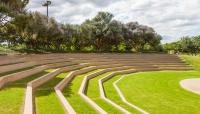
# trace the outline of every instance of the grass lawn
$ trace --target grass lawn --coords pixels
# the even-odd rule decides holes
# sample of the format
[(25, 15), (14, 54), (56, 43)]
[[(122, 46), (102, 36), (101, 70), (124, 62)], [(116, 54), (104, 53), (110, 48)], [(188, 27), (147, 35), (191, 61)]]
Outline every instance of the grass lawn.
[(63, 109), (61, 104), (56, 95), (54, 88), (60, 81), (66, 77), (68, 73), (62, 73), (60, 74), (38, 88), (37, 89), (35, 92), (35, 96), (36, 112), (38, 114), (65, 114), (64, 109)]
[(200, 70), (200, 56), (196, 56), (186, 55), (181, 55), (180, 57), (182, 58), (188, 63), (192, 65), (198, 70)]
[(78, 114), (98, 114), (94, 108), (93, 110), (93, 107), (84, 100), (78, 93), (79, 90), (82, 82), (85, 76), (87, 75), (95, 72), (99, 70), (95, 70), (81, 75), (78, 75), (70, 82), (68, 87), (64, 89), (63, 93), (66, 98), (77, 113)]
[(109, 80), (103, 83), (104, 88), (106, 95), (107, 98), (119, 105), (130, 112), (136, 114), (141, 114), (140, 112), (133, 108), (128, 105), (122, 101), (120, 97), (115, 89), (113, 85), (113, 83), (121, 77), (121, 75), (116, 75), (118, 76), (115, 76)]
[[(194, 68), (199, 69), (196, 71), (174, 71), (152, 72), (148, 72), (132, 74), (127, 75), (127, 77), (123, 78), (118, 84), (119, 87), (124, 95), (128, 101), (136, 105), (153, 114), (168, 114), (169, 112), (172, 114), (200, 114), (200, 96), (198, 95), (185, 90), (180, 86), (179, 82), (182, 80), (189, 78), (200, 78), (200, 72), (198, 71), (200, 68), (200, 57), (198, 56), (181, 55), (180, 57), (184, 59), (188, 63), (194, 66)], [(108, 95), (109, 96), (110, 92)]]
[(1, 90), (0, 91), (0, 113), (3, 114), (19, 114), (23, 112), (23, 105), (25, 94), (25, 92), (27, 85), (28, 82), (48, 73), (49, 72), (53, 70), (48, 70), (37, 74), (23, 79), (15, 82), (13, 82), (9, 84), (4, 88)]
[(112, 72), (108, 72), (106, 73), (105, 73), (94, 78), (90, 80), (89, 81), (87, 91), (87, 96), (90, 98), (109, 114), (122, 114), (122, 112), (116, 108), (111, 105), (107, 102), (100, 98), (100, 93), (99, 89), (98, 80), (106, 76)]
[(196, 71), (182, 71), (178, 72), (150, 72), (131, 74), (121, 80), (118, 84), (118, 86), (128, 101), (132, 103), (153, 114), (168, 114), (169, 112), (172, 114), (200, 114), (200, 96), (187, 91), (182, 88), (179, 83), (181, 80), (189, 78), (200, 78), (200, 72)]

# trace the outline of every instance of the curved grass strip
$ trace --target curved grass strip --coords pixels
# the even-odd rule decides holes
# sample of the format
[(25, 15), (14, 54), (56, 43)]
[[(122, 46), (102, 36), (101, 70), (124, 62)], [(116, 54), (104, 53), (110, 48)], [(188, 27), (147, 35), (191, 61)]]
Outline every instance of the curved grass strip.
[(54, 88), (56, 92), (56, 94), (60, 101), (66, 113), (75, 114), (76, 114), (75, 110), (73, 108), (69, 103), (65, 97), (62, 92), (67, 85), (68, 87), (68, 85), (75, 76), (80, 75), (86, 73), (87, 73), (96, 69), (97, 69), (97, 67), (91, 66), (92, 67), (86, 67), (86, 66), (88, 65), (84, 66), (87, 68), (84, 68), (79, 70), (73, 71), (65, 78), (58, 84), (54, 87)]
[(85, 76), (79, 89), (79, 95), (88, 103), (97, 111), (101, 114), (107, 114), (107, 112), (106, 112), (93, 101), (85, 94), (86, 92), (87, 87), (88, 83), (89, 80), (93, 78), (106, 72), (108, 71), (106, 69), (102, 69), (102, 70), (96, 72), (89, 75)]
[(65, 114), (64, 110), (57, 97), (54, 90), (54, 86), (56, 86), (60, 81), (66, 77), (68, 73), (62, 73), (58, 75), (51, 80), (41, 86), (36, 90), (34, 95), (35, 95), (36, 112), (38, 114)]
[(15, 82), (13, 82), (4, 87), (0, 92), (0, 112), (3, 114), (18, 114), (22, 113), (23, 101), (24, 100), (26, 87), (28, 82), (37, 78), (48, 73), (49, 72), (51, 72), (47, 70), (42, 72), (31, 76)]
[(127, 110), (123, 108), (106, 97), (103, 86), (103, 82), (104, 82), (117, 75), (118, 74), (122, 74), (131, 72), (135, 72), (135, 69), (124, 70), (122, 69), (120, 69), (124, 71), (116, 71), (112, 73), (107, 75), (108, 76), (103, 77), (100, 79), (98, 81), (100, 93), (100, 97), (113, 106), (118, 109), (122, 112), (126, 114), (130, 114), (131, 113)]
[(113, 85), (119, 95), (123, 102), (135, 109), (139, 111), (144, 114), (150, 114), (137, 106), (132, 104), (126, 100), (126, 99), (120, 90), (117, 86), (116, 84), (122, 79), (125, 77), (123, 76), (117, 80), (113, 83)]
[(128, 75), (124, 78), (117, 84), (120, 89), (125, 97), (130, 103), (135, 104), (150, 113), (155, 114), (155, 113), (160, 114), (164, 114), (168, 113), (179, 114), (183, 113), (186, 114), (196, 114), (200, 113), (200, 96), (196, 94), (194, 94), (183, 89), (179, 84), (180, 81), (184, 79), (191, 78), (199, 78), (200, 76), (200, 72), (198, 71), (188, 71), (176, 72), (172, 72), (168, 71), (170, 72), (159, 72), (137, 73)]
[(33, 114), (35, 111), (34, 105), (33, 94), (35, 92), (32, 92), (38, 88), (36, 87), (38, 87), (47, 82), (56, 76), (61, 73), (70, 71), (86, 67), (89, 65), (85, 64), (82, 64), (84, 65), (77, 65), (66, 67), (60, 68), (53, 71), (52, 72), (45, 75), (32, 81), (28, 83), (26, 93), (25, 101), (24, 110), (24, 114)]
[(113, 83), (119, 79), (122, 75), (118, 75), (105, 82), (103, 84), (104, 89), (106, 97), (122, 107), (130, 112), (134, 114), (140, 114), (142, 113), (132, 107), (123, 102), (120, 97), (118, 93), (115, 89), (113, 85)]
[(78, 91), (81, 85), (82, 80), (83, 82), (84, 76), (85, 76), (93, 73), (98, 71), (100, 70), (95, 70), (81, 75), (77, 75), (69, 84), (67, 87), (67, 88), (64, 89), (63, 93), (65, 97), (74, 109), (75, 110), (77, 114), (98, 114), (96, 110), (92, 109), (94, 108), (88, 104), (78, 93)]
[(122, 112), (108, 103), (102, 99), (100, 97), (100, 93), (99, 89), (98, 80), (101, 79), (101, 78), (106, 76), (112, 72), (108, 72), (106, 73), (105, 73), (94, 78), (89, 80), (88, 85), (87, 91), (86, 95), (90, 98), (98, 105), (108, 113), (111, 114), (122, 114)]

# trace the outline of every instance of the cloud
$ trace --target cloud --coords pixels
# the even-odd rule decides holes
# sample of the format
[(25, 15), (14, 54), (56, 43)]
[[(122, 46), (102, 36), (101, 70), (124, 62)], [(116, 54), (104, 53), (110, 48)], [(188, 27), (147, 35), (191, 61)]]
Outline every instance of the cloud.
[[(58, 22), (67, 23), (80, 24), (86, 19), (94, 17), (98, 11), (107, 11), (112, 13), (116, 16), (114, 18), (124, 22), (137, 21), (141, 24), (150, 26), (154, 28), (158, 33), (162, 35), (164, 40), (161, 42), (167, 42), (174, 41), (183, 36), (190, 35), (195, 35), (200, 34), (200, 0), (170, 0), (166, 1), (154, 0), (98, 0), (52, 0), (52, 4), (49, 10), (50, 16), (55, 18)], [(31, 0), (27, 7), (30, 11), (38, 11), (46, 15), (46, 8), (41, 5), (45, 0)]]

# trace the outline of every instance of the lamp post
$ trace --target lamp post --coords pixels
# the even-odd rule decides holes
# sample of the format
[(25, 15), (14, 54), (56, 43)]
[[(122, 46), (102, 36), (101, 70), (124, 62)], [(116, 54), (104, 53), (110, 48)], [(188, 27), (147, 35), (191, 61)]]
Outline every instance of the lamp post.
[(49, 11), (48, 13), (49, 7), (50, 4), (51, 6), (51, 1), (47, 0), (46, 2), (42, 4), (42, 6), (47, 7), (47, 23), (48, 21), (49, 13), (48, 15)]

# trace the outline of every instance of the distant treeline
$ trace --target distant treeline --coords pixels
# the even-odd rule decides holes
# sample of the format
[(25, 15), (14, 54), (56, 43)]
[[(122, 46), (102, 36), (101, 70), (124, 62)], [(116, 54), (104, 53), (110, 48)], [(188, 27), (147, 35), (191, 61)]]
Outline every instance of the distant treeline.
[(134, 51), (138, 52), (147, 51), (160, 51), (162, 48), (161, 43), (160, 45), (161, 36), (155, 32), (153, 28), (147, 26), (141, 25), (136, 22), (130, 22), (125, 24), (117, 20), (113, 20), (113, 15), (107, 12), (100, 12), (94, 17), (85, 21), (81, 25), (68, 24), (64, 24), (58, 23), (54, 18), (47, 19), (47, 17), (38, 12), (28, 12), (23, 8), (28, 4), (28, 0), (1, 0), (0, 7), (0, 42), (6, 42), (11, 47), (20, 46), (27, 49), (38, 50), (70, 51), (68, 52), (76, 51), (109, 52), (130, 52)]
[(195, 54), (195, 55), (199, 53), (200, 53), (200, 34), (199, 36), (195, 36), (189, 37), (189, 36), (181, 38), (182, 39), (176, 42), (170, 43), (166, 43), (168, 44), (163, 45), (163, 48), (166, 50), (173, 50), (177, 53), (182, 53)]

